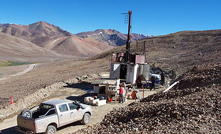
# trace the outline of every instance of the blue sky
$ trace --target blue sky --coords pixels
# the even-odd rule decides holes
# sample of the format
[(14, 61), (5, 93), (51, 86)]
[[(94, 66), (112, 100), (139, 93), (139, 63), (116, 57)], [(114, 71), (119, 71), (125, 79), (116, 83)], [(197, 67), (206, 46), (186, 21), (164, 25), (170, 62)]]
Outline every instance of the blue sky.
[(124, 23), (125, 16), (120, 13), (126, 13), (130, 10), (132, 10), (132, 26), (131, 33), (141, 33), (145, 35), (163, 35), (185, 30), (204, 30), (221, 29), (221, 0), (0, 0), (0, 23), (11, 23), (27, 25), (40, 21), (45, 21), (57, 26), (74, 34), (87, 31), (93, 31), (97, 29), (114, 29), (126, 34), (128, 25)]

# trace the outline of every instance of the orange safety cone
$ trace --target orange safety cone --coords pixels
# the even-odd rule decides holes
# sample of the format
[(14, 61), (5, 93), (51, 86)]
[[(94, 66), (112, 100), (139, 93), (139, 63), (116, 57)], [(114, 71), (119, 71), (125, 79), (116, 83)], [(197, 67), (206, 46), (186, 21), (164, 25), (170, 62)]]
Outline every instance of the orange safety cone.
[(11, 104), (13, 104), (13, 98), (11, 96)]

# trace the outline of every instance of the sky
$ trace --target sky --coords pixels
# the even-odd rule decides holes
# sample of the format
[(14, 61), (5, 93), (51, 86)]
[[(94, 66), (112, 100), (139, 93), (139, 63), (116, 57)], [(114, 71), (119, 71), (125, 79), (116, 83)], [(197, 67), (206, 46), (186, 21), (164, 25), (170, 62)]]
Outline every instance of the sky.
[(73, 34), (76, 34), (81, 32), (92, 31), (99, 29), (114, 29), (126, 34), (128, 31), (128, 25), (125, 21), (125, 14), (121, 13), (126, 13), (130, 10), (132, 11), (131, 24), (131, 33), (138, 33), (146, 35), (153, 35), (155, 36), (162, 35), (189, 30), (208, 30), (221, 29), (221, 0), (0, 0), (0, 23), (12, 23), (16, 24), (27, 25), (41, 21), (45, 21), (61, 28)]

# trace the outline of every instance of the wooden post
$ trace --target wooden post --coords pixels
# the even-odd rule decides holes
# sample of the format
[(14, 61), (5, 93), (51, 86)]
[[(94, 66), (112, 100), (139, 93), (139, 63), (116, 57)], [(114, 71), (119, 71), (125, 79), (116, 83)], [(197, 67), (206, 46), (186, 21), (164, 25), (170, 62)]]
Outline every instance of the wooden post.
[(144, 86), (142, 84), (143, 94), (143, 99), (144, 97)]

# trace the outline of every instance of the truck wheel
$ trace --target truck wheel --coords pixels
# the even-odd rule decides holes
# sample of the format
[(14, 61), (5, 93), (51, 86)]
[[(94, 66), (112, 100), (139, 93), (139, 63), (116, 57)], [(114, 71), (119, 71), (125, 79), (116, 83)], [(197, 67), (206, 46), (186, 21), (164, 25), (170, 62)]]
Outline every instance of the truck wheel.
[(47, 129), (45, 133), (46, 134), (56, 134), (56, 127), (52, 125), (49, 125), (47, 128)]
[(84, 125), (88, 124), (90, 120), (90, 114), (89, 113), (85, 113), (83, 117), (82, 122)]
[(26, 109), (25, 108), (22, 112), (22, 116), (29, 118), (32, 118), (32, 112), (30, 110)]

